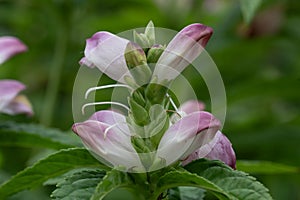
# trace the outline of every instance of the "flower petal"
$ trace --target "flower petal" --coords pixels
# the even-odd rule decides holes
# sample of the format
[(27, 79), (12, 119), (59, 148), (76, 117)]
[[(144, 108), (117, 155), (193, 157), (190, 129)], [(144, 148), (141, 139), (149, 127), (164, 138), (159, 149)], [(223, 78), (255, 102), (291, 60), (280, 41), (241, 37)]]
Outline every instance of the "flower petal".
[(110, 126), (115, 126), (124, 131), (124, 134), (130, 134), (130, 132), (126, 122), (126, 117), (123, 115), (117, 112), (109, 110), (102, 110), (93, 114), (89, 119), (89, 120), (93, 120), (106, 124)]
[(166, 160), (166, 164), (168, 165), (180, 159), (185, 158), (191, 153), (195, 151), (198, 148), (206, 144), (212, 140), (217, 131), (221, 125), (219, 121), (214, 116), (207, 112), (199, 111), (201, 112), (194, 112), (184, 117), (171, 126), (167, 131), (162, 138), (158, 147), (157, 157), (162, 158)]
[(26, 45), (19, 40), (18, 38), (10, 36), (2, 36), (4, 37), (0, 37), (0, 65), (8, 59), (14, 55), (23, 52), (27, 50), (27, 49)]
[(220, 160), (224, 162), (226, 164), (234, 169), (236, 168), (236, 158), (235, 153), (232, 147), (232, 145), (228, 138), (223, 134), (222, 134), (219, 130), (211, 142), (205, 145), (200, 147), (200, 148), (191, 154), (184, 160), (183, 160), (182, 164), (185, 165), (189, 163), (194, 160), (201, 158), (207, 158), (213, 160)]
[(124, 130), (121, 130), (117, 127), (113, 127), (106, 132), (104, 131), (110, 127), (106, 124), (98, 121), (92, 120), (88, 120), (82, 123), (77, 123), (73, 125), (72, 129), (76, 134), (80, 136), (83, 142), (96, 156), (99, 160), (115, 167), (120, 166), (124, 167), (128, 170), (132, 170), (134, 171), (143, 169), (141, 162), (137, 153), (131, 144), (131, 139), (128, 134), (130, 133), (124, 134)]
[(99, 70), (107, 75), (111, 78), (117, 81), (124, 82), (124, 76), (131, 76), (127, 67), (124, 56), (126, 47), (129, 41), (108, 32), (103, 31), (95, 33), (91, 38), (86, 40), (86, 45), (84, 53), (85, 53), (85, 57), (80, 60), (80, 64), (84, 64), (90, 67), (96, 66)]
[(15, 80), (0, 80), (0, 95), (1, 93), (0, 100), (0, 112), (8, 105), (10, 104), (13, 99), (17, 96), (19, 92), (25, 89), (25, 85)]
[(192, 24), (186, 27), (179, 32), (171, 41), (168, 45), (165, 50), (160, 57), (156, 65), (153, 75), (157, 78), (159, 83), (166, 79), (169, 81), (175, 78), (191, 63), (198, 57), (207, 43), (211, 36), (213, 32), (212, 28), (206, 26), (201, 24), (195, 23), (197, 24)]
[(1, 112), (12, 115), (17, 114), (25, 114), (32, 117), (33, 113), (32, 107), (29, 101), (26, 96), (22, 95), (19, 95), (13, 99), (7, 106), (5, 106)]

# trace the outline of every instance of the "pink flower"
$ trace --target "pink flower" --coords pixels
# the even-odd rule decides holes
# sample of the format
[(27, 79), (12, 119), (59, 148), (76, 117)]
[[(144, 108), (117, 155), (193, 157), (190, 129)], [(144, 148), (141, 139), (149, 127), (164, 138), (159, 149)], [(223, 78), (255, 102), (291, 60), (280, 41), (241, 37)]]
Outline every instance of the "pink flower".
[(18, 39), (14, 37), (10, 36), (2, 36), (4, 37), (0, 37), (0, 65), (6, 61), (8, 59), (14, 55), (23, 52), (27, 50), (27, 48), (25, 44), (24, 44)]
[[(128, 170), (141, 170), (143, 167), (138, 154), (133, 147), (131, 142), (131, 138), (134, 134), (130, 130), (126, 122), (126, 117), (113, 111), (98, 111), (88, 120), (81, 123), (77, 123), (73, 125), (73, 131), (80, 136), (83, 142), (100, 160), (104, 160), (114, 166), (124, 166)], [(154, 161), (155, 162), (163, 163), (153, 168), (153, 170), (167, 166), (177, 161), (185, 158), (197, 149), (206, 144), (213, 139), (217, 131), (220, 127), (220, 122), (209, 113), (207, 112), (200, 111), (198, 112), (194, 112), (184, 117), (169, 127), (169, 128), (162, 137), (157, 150)]]
[(80, 60), (80, 64), (86, 65), (90, 67), (97, 67), (100, 71), (104, 73), (113, 79), (120, 82), (124, 82), (125, 75), (130, 76), (129, 71), (127, 67), (124, 55), (126, 47), (129, 41), (113, 34), (105, 31), (101, 31), (96, 33), (90, 38), (86, 40), (86, 46), (84, 52), (85, 56)]
[[(199, 56), (211, 36), (213, 31), (212, 28), (196, 23), (197, 24), (192, 24), (184, 28), (172, 39), (158, 60), (153, 73), (153, 77), (160, 83), (165, 79), (169, 81), (177, 77), (179, 73), (183, 70), (195, 59)], [(90, 67), (96, 67), (111, 78), (120, 82), (125, 82), (124, 77), (128, 76), (132, 78), (127, 67), (125, 59), (126, 47), (129, 41), (125, 39), (108, 32), (103, 31), (95, 33), (91, 38), (86, 40), (86, 45), (84, 53), (85, 55), (79, 62)]]
[(87, 148), (91, 150), (98, 159), (111, 166), (123, 166), (128, 170), (139, 171), (143, 168), (138, 155), (131, 143), (131, 134), (126, 124), (126, 120), (125, 116), (113, 111), (103, 110), (105, 111), (98, 111), (93, 115), (86, 121), (81, 123), (77, 123), (73, 125), (72, 130), (80, 137)]
[[(26, 97), (22, 95), (19, 95), (19, 92), (25, 89), (25, 85), (17, 81), (13, 80), (0, 80), (0, 112), (12, 115), (24, 113), (30, 116), (33, 114), (32, 108), (30, 103)], [(0, 37), (0, 64), (1, 64), (8, 59), (14, 55), (23, 52), (27, 50), (26, 45), (22, 43), (19, 39), (9, 36)]]
[[(217, 131), (217, 132), (212, 140), (206, 144), (201, 146), (201, 147), (189, 155), (183, 160), (182, 164), (185, 165), (189, 163), (194, 160), (196, 160), (200, 158), (207, 158), (213, 160), (219, 160), (223, 162), (234, 169), (236, 168), (236, 156), (231, 143), (227, 137), (219, 131)], [(188, 101), (183, 104), (179, 109), (187, 114), (192, 113), (193, 113), (192, 107), (194, 107), (196, 111), (200, 109), (204, 108), (204, 104), (202, 102), (198, 102), (194, 100), (190, 101)]]
[(0, 100), (0, 112), (12, 115), (16, 114), (20, 114), (22, 113), (31, 116), (33, 113), (31, 106), (28, 100), (25, 96), (21, 95), (19, 95), (19, 92), (25, 89), (25, 85), (17, 81), (13, 80), (0, 80), (0, 95), (1, 93)]
[(178, 76), (184, 69), (198, 57), (203, 50), (211, 36), (213, 32), (213, 29), (202, 24), (196, 23), (187, 26), (180, 31), (171, 41), (166, 48), (160, 57), (155, 67), (153, 75), (155, 77), (157, 77), (159, 84), (164, 80), (168, 80), (168, 81), (172, 80)]
[(183, 160), (189, 155), (197, 149), (206, 144), (210, 142), (214, 137), (221, 125), (219, 121), (214, 116), (207, 112), (201, 111), (197, 111), (199, 112), (194, 112), (183, 117), (179, 120), (170, 126), (163, 136), (159, 144), (157, 152), (157, 157), (165, 160), (167, 166), (179, 160)]

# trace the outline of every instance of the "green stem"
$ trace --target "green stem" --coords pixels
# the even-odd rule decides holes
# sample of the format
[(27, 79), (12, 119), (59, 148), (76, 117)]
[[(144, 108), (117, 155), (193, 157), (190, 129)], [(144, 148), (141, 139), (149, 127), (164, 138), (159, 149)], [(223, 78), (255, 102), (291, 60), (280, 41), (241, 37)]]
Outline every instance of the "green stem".
[(49, 74), (48, 84), (46, 92), (42, 116), (41, 117), (41, 123), (47, 126), (48, 126), (52, 123), (52, 119), (56, 100), (57, 99), (60, 82), (61, 74), (64, 62), (67, 46), (67, 33), (64, 28), (63, 26), (57, 28), (57, 35), (54, 52), (53, 61), (51, 65), (50, 71)]

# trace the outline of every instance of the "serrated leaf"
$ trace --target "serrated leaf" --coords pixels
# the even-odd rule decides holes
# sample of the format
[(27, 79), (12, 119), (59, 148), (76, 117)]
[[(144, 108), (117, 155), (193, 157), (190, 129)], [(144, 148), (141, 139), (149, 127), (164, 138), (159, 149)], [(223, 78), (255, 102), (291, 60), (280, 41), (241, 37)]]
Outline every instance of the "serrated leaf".
[(196, 174), (191, 173), (187, 171), (180, 171), (174, 170), (176, 171), (171, 171), (167, 173), (160, 178), (157, 183), (157, 187), (155, 193), (157, 193), (153, 196), (157, 196), (162, 193), (168, 189), (180, 186), (191, 186), (201, 188), (207, 190), (211, 192), (217, 197), (220, 199), (231, 199), (232, 196), (225, 191), (220, 187), (214, 184), (214, 183), (207, 179)]
[(51, 185), (55, 186), (59, 183), (64, 181), (65, 179), (73, 174), (86, 170), (91, 170), (95, 168), (77, 168), (72, 170), (71, 170), (59, 176), (52, 178), (49, 179), (42, 184), (45, 185)]
[(51, 195), (52, 199), (67, 200), (79, 199), (82, 200), (89, 200), (94, 193), (95, 189), (98, 184), (102, 179), (105, 176), (106, 172), (102, 170), (92, 169), (83, 169), (83, 170), (78, 172), (78, 171), (68, 176), (63, 180), (57, 184), (57, 188)]
[(114, 169), (110, 171), (109, 171), (103, 179), (98, 185), (96, 188), (95, 192), (91, 199), (92, 200), (100, 200), (102, 199), (108, 194), (112, 191), (118, 188), (122, 187), (126, 187), (131, 185), (132, 183), (127, 173)]
[(73, 148), (71, 149), (64, 149), (57, 152), (39, 161), (32, 166), (25, 169), (14, 176), (9, 180), (0, 186), (0, 199), (4, 199), (6, 197), (26, 189), (31, 189), (40, 185), (47, 180), (51, 178), (59, 176), (73, 169), (84, 167), (93, 167), (101, 169), (107, 169), (107, 167), (94, 158), (86, 149), (82, 148)]
[(283, 164), (266, 161), (256, 161), (244, 160), (241, 160), (237, 161), (237, 169), (244, 171), (248, 173), (263, 174), (275, 174), (292, 173), (296, 173), (300, 172), (300, 169), (296, 167)]
[(54, 129), (46, 128), (40, 125), (32, 124), (20, 124), (15, 122), (9, 121), (11, 122), (0, 122), (0, 146), (10, 146), (35, 147), (40, 147), (57, 149), (75, 147), (82, 146), (81, 141), (69, 133), (67, 133)]
[(242, 13), (245, 21), (248, 23), (250, 23), (250, 22), (254, 16), (256, 12), (256, 11), (262, 2), (262, 0), (240, 0), (240, 4)]
[(260, 182), (256, 181), (256, 179), (241, 171), (233, 170), (224, 164), (218, 161), (211, 161), (204, 159), (200, 159), (190, 163), (183, 168), (198, 175), (210, 181), (217, 186), (232, 196), (232, 199), (255, 200), (259, 199), (264, 200), (268, 200), (273, 199), (268, 192), (268, 189), (263, 186)]

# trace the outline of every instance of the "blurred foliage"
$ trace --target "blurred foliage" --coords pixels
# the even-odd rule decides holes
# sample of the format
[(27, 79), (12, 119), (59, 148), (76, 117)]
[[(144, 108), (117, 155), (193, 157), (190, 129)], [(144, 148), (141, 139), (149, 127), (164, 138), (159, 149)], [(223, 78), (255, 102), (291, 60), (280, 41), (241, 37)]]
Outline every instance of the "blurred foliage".
[[(214, 34), (206, 48), (220, 70), (226, 89), (228, 104), (226, 122), (223, 131), (231, 140), (236, 151), (238, 159), (266, 160), (300, 167), (300, 117), (299, 113), (300, 105), (300, 61), (299, 57), (300, 47), (300, 3), (295, 0), (271, 0), (263, 1), (253, 17), (252, 21), (247, 24), (243, 19), (240, 7), (240, 1), (219, 0), (142, 0), (100, 0), (71, 0), (67, 1), (59, 0), (0, 0), (0, 35), (13, 35), (18, 37), (28, 45), (29, 51), (13, 58), (0, 67), (0, 78), (11, 78), (20, 80), (27, 85), (26, 94), (32, 102), (36, 114), (32, 121), (64, 130), (69, 130), (73, 122), (72, 113), (72, 87), (79, 66), (78, 62), (83, 55), (85, 40), (98, 30), (105, 30), (115, 33), (138, 27), (144, 27), (150, 19), (154, 22), (155, 26), (179, 30), (188, 24), (195, 22), (199, 22), (214, 28)], [(270, 190), (275, 199), (300, 199), (300, 175), (298, 174), (256, 175)], [(27, 166), (27, 160), (41, 150), (35, 149), (8, 147), (1, 147), (0, 158), (0, 182)], [(209, 105), (209, 97), (205, 84), (200, 77), (195, 77), (192, 69), (187, 69), (184, 74), (190, 77), (191, 82), (203, 101)], [(37, 190), (33, 198), (31, 193), (23, 192), (10, 199), (46, 199), (45, 191)], [(118, 195), (112, 195), (111, 199), (118, 199)], [(100, 93), (105, 97), (109, 92)], [(108, 78), (103, 82), (111, 82)]]

